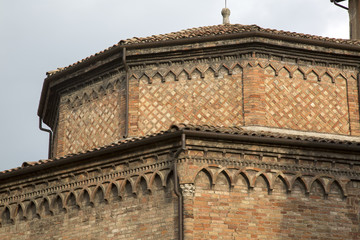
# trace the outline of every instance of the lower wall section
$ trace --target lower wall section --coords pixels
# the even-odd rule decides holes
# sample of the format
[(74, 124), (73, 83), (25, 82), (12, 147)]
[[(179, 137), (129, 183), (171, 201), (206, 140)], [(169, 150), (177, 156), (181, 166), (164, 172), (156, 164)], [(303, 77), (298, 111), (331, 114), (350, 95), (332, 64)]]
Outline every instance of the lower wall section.
[(4, 224), (0, 229), (0, 239), (2, 240), (61, 239), (65, 240), (86, 239), (92, 240), (105, 239), (177, 239), (177, 200), (173, 193), (173, 189), (169, 187), (165, 189), (159, 184), (156, 190), (149, 192), (145, 186), (135, 197), (130, 188), (122, 199), (115, 195), (108, 200), (108, 204), (104, 199), (100, 198), (95, 199), (93, 204), (87, 204), (83, 203), (81, 208), (75, 204), (69, 204), (66, 209), (60, 208), (49, 215), (41, 214), (41, 217), (37, 214), (26, 213), (27, 219), (16, 219), (14, 224), (10, 223)]
[(358, 202), (353, 205), (349, 204), (349, 199), (344, 198), (340, 189), (334, 186), (326, 197), (324, 194), (324, 190), (320, 183), (314, 182), (311, 187), (310, 192), (306, 193), (304, 183), (295, 180), (291, 193), (287, 189), (286, 184), (279, 178), (273, 186), (273, 190), (269, 192), (268, 184), (265, 178), (258, 177), (253, 188), (249, 188), (248, 182), (245, 177), (240, 176), (231, 188), (228, 179), (223, 173), (217, 177), (216, 183), (212, 184), (206, 172), (200, 172), (196, 178), (194, 195), (192, 201), (193, 230), (191, 235), (188, 234), (188, 239), (286, 239), (360, 239), (359, 229)]

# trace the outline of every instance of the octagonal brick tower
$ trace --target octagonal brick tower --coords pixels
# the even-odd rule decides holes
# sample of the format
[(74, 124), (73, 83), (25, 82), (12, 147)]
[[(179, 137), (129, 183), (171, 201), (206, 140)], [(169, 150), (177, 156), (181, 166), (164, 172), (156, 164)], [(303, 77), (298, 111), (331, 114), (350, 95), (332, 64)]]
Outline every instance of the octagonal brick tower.
[(128, 137), (142, 136), (168, 129), (171, 124), (180, 123), (229, 127), (234, 126), (258, 126), (355, 136), (360, 136), (358, 72), (360, 61), (360, 47), (357, 41), (333, 39), (261, 28), (254, 25), (227, 24), (214, 26), (195, 28), (162, 35), (124, 40), (105, 50), (67, 67), (50, 72), (44, 82), (38, 113), (41, 118), (54, 132), (54, 139), (52, 147), (52, 157), (60, 157), (97, 148)]

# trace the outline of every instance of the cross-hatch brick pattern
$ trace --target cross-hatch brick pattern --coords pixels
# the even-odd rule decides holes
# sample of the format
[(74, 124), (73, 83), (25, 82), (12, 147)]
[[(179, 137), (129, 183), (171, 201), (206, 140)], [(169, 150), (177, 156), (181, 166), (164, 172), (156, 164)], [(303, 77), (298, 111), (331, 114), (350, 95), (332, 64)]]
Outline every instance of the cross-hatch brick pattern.
[(64, 119), (61, 127), (64, 127), (64, 150), (63, 154), (59, 154), (58, 157), (68, 154), (82, 152), (91, 149), (109, 144), (121, 138), (121, 134), (123, 130), (121, 126), (120, 107), (120, 103), (119, 90), (100, 93), (97, 98), (95, 98), (89, 101), (83, 101), (82, 104), (73, 108), (67, 105), (67, 110), (61, 115)]
[(177, 122), (200, 124), (230, 126), (243, 124), (242, 123), (241, 74), (235, 74), (231, 76), (225, 74), (215, 78), (211, 71), (204, 73), (204, 78), (200, 78), (200, 74), (194, 74), (190, 81), (185, 74), (181, 74), (178, 81), (167, 81), (163, 82), (159, 79), (154, 78), (150, 85), (147, 78), (140, 78), (140, 87), (139, 100), (140, 104), (139, 111), (139, 129), (142, 135), (168, 129), (172, 123)]
[(320, 132), (343, 134), (349, 134), (349, 116), (347, 102), (347, 95), (346, 80), (338, 76), (333, 84), (329, 76), (324, 76), (320, 82), (314, 73), (309, 74), (305, 81), (303, 74), (297, 70), (291, 79), (289, 74), (284, 68), (280, 71), (278, 76), (274, 76), (274, 71), (269, 66), (265, 70), (268, 77), (265, 80), (265, 100), (267, 117), (267, 121), (270, 126), (301, 130)]
[[(170, 124), (179, 123), (202, 125), (227, 126), (258, 125), (308, 131), (353, 135), (359, 135), (359, 118), (357, 94), (357, 83), (354, 77), (356, 73), (339, 69), (316, 66), (309, 66), (304, 70), (305, 66), (285, 65), (276, 61), (267, 62), (251, 63), (246, 60), (239, 62), (229, 60), (226, 64), (218, 63), (218, 67), (200, 63), (194, 67), (189, 63), (139, 69), (130, 77), (129, 96), (129, 136), (141, 136), (169, 129)], [(65, 101), (61, 101), (60, 108), (58, 126), (55, 132), (55, 157), (60, 157), (68, 154), (77, 153), (110, 144), (122, 138), (125, 132), (125, 81), (113, 85), (103, 81), (77, 90), (69, 95), (77, 95), (78, 99), (73, 96), (62, 96), (62, 99), (71, 98), (70, 105)], [(82, 97), (86, 91), (89, 97)], [(278, 66), (276, 71), (271, 64)], [(95, 97), (91, 95), (95, 90)]]

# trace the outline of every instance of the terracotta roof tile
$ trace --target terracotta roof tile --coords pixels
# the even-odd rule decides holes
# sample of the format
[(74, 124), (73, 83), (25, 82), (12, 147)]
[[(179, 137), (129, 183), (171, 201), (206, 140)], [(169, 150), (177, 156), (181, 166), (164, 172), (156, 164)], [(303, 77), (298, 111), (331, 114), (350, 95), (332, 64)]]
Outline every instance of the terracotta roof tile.
[(340, 39), (324, 37), (307, 34), (298, 33), (294, 32), (277, 30), (274, 29), (262, 28), (256, 25), (227, 24), (222, 24), (220, 25), (208, 26), (193, 28), (165, 34), (154, 35), (147, 37), (135, 37), (128, 39), (119, 41), (118, 43), (106, 49), (88, 57), (66, 67), (47, 72), (49, 76), (53, 75), (78, 64), (86, 61), (96, 56), (104, 53), (116, 47), (121, 46), (126, 46), (134, 44), (145, 43), (149, 43), (165, 41), (184, 39), (205, 37), (210, 36), (223, 35), (246, 32), (259, 32), (270, 33), (276, 35), (288, 36), (306, 39), (318, 40), (326, 42), (355, 45), (360, 45), (360, 41), (356, 40)]
[(287, 130), (273, 128), (259, 127), (260, 128), (252, 127), (240, 127), (238, 126), (230, 127), (203, 125), (181, 124), (177, 124), (171, 126), (167, 131), (163, 131), (145, 136), (123, 139), (108, 145), (82, 152), (77, 153), (54, 159), (49, 159), (32, 162), (24, 162), (21, 167), (11, 169), (0, 172), (0, 175), (16, 171), (21, 169), (56, 161), (74, 156), (79, 156), (87, 153), (99, 151), (106, 149), (108, 149), (132, 142), (140, 141), (149, 138), (173, 132), (184, 130), (188, 130), (202, 132), (206, 132), (230, 134), (259, 137), (263, 137), (281, 139), (288, 139), (298, 141), (303, 141), (321, 143), (325, 143), (337, 145), (345, 145), (359, 147), (360, 149), (360, 137), (355, 137), (338, 135), (304, 132), (292, 130), (287, 131)]
[(360, 148), (360, 137), (356, 137), (339, 135), (322, 133), (307, 132), (301, 131), (280, 129), (267, 127), (262, 127), (250, 126), (240, 127), (236, 126), (232, 127), (214, 126), (204, 125), (181, 124), (177, 125), (173, 125), (172, 128), (179, 130), (189, 130), (207, 132), (215, 132), (219, 133), (232, 134), (252, 136), (273, 138), (282, 139), (286, 139), (311, 142), (323, 143), (338, 144), (351, 146), (355, 146)]

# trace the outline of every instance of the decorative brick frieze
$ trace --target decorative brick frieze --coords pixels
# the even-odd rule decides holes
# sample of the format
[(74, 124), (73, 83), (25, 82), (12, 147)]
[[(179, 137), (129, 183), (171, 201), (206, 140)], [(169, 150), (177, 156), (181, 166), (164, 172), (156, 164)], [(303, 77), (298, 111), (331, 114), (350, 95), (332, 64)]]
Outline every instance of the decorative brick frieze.
[[(156, 191), (155, 184), (165, 188), (171, 188), (169, 180), (171, 171), (170, 162), (161, 162), (154, 164), (135, 168), (120, 172), (113, 172), (109, 174), (100, 174), (95, 177), (82, 180), (77, 180), (78, 176), (72, 181), (49, 186), (37, 191), (29, 192), (16, 195), (13, 193), (7, 197), (2, 196), (0, 200), (0, 214), (9, 209), (10, 213), (11, 223), (20, 218), (17, 215), (26, 213), (28, 208), (34, 207), (38, 218), (45, 217), (48, 213), (42, 211), (40, 206), (48, 205), (48, 212), (54, 214), (57, 212), (56, 207), (60, 204), (62, 209), (67, 210), (75, 205), (79, 208), (83, 208), (87, 204), (92, 205), (112, 201), (116, 196), (119, 200), (127, 198), (126, 191), (138, 196), (139, 191)], [(84, 194), (89, 196), (88, 203), (84, 199)], [(145, 188), (141, 190), (140, 184), (145, 183)], [(129, 191), (128, 187), (132, 188)], [(60, 200), (59, 204), (56, 203)]]
[(204, 171), (209, 175), (211, 184), (215, 184), (217, 176), (224, 171), (224, 172), (229, 180), (229, 186), (233, 186), (240, 174), (241, 175), (246, 176), (249, 189), (253, 188), (257, 177), (263, 174), (269, 184), (269, 191), (272, 190), (273, 183), (277, 177), (283, 178), (287, 185), (288, 192), (292, 190), (292, 184), (297, 178), (306, 179), (305, 183), (308, 191), (311, 187), (311, 184), (319, 178), (324, 185), (325, 195), (327, 190), (331, 188), (331, 184), (338, 183), (344, 195), (347, 196), (346, 185), (352, 180), (356, 181), (360, 180), (360, 172), (346, 171), (334, 171), (330, 169), (313, 168), (309, 168), (298, 166), (289, 166), (277, 164), (267, 164), (262, 162), (236, 161), (228, 161), (216, 159), (190, 158), (184, 162), (193, 163), (192, 171), (188, 173), (187, 180), (193, 183), (200, 171)]
[[(163, 181), (167, 177), (161, 172), (170, 169), (171, 163), (167, 161), (161, 161), (151, 164), (142, 164), (142, 166), (138, 166), (119, 171), (114, 170), (109, 173), (104, 173), (102, 169), (89, 169), (85, 171), (76, 172), (55, 178), (50, 178), (45, 182), (47, 186), (42, 186), (44, 182), (34, 183), (32, 188), (25, 185), (13, 187), (12, 191), (9, 189), (6, 191), (0, 191), (6, 193), (1, 195), (0, 204), (7, 202), (21, 201), (28, 198), (32, 198), (52, 193), (66, 191), (92, 185), (96, 185), (108, 181), (112, 180), (125, 179), (132, 175), (138, 176), (142, 174), (147, 174), (157, 172)], [(93, 177), (89, 176), (89, 172), (93, 172), (94, 170), (98, 173)], [(17, 191), (18, 188), (22, 191)]]

